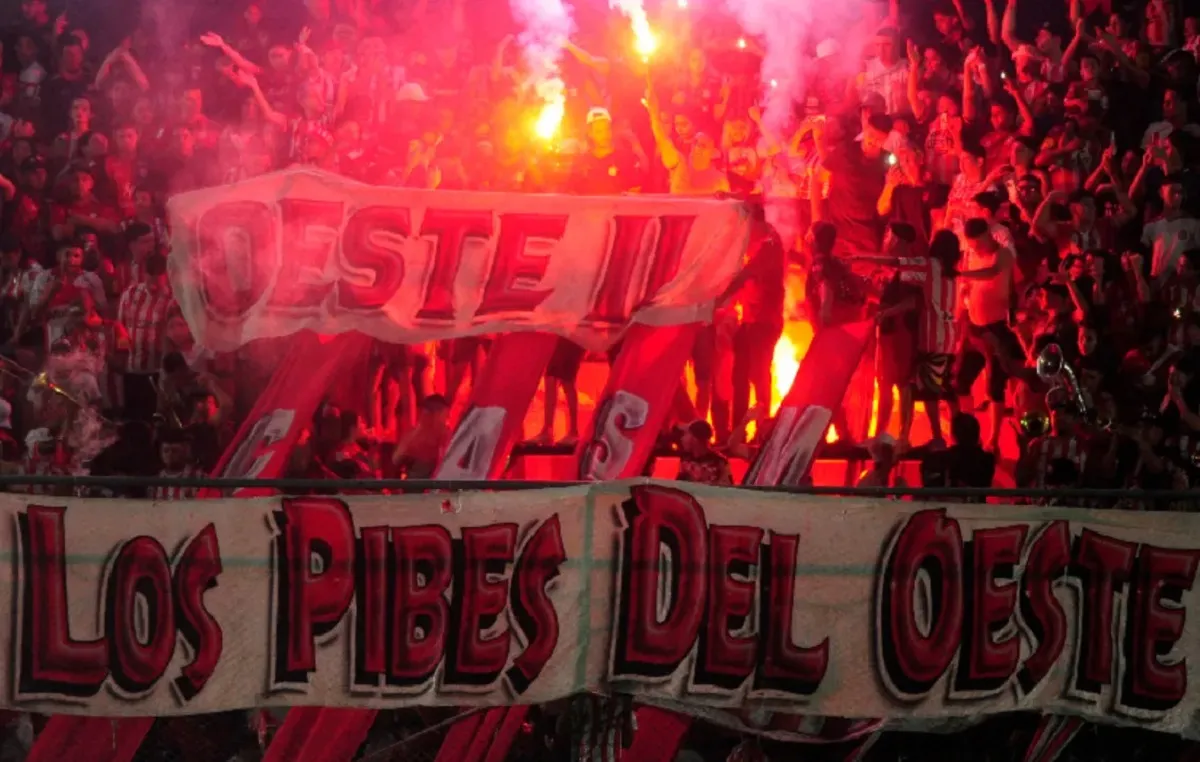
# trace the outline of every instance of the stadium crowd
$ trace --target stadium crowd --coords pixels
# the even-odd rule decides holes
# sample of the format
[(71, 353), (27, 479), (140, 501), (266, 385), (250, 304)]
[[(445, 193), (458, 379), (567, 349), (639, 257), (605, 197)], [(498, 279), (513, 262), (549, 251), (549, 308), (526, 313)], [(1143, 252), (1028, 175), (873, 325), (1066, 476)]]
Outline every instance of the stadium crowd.
[[(631, 51), (628, 21), (609, 9), (577, 9), (577, 34), (565, 44), (566, 113), (553, 140), (541, 140), (530, 127), (539, 105), (510, 19), (468, 16), (463, 0), (311, 0), (287, 13), (253, 3), (169, 42), (160, 14), (145, 13), (115, 48), (99, 51), (69, 13), (52, 15), (44, 0), (23, 0), (4, 32), (0, 106), (0, 338), (5, 342), (0, 447), (8, 468), (43, 473), (197, 474), (212, 468), (278, 356), (268, 346), (215, 355), (195, 345), (165, 276), (169, 239), (163, 204), (172, 193), (244, 179), (294, 164), (315, 166), (370, 183), (423, 188), (738, 197), (762, 210), (764, 239), (695, 348), (689, 388), (699, 421), (683, 423), (681, 478), (728, 484), (727, 454), (753, 455), (744, 424), (764, 415), (773, 349), (788, 320), (810, 320), (818, 329), (875, 315), (879, 326), (869, 364), (881, 389), (869, 484), (895, 484), (894, 459), (917, 452), (929, 485), (990, 485), (1006, 430), (1019, 442), (1016, 482), (1034, 486), (1185, 487), (1200, 473), (1200, 173), (1197, 81), (1200, 22), (1170, 0), (1115, 7), (1108, 2), (1074, 0), (1055, 8), (970, 1), (876, 6), (848, 36), (801, 40), (805, 96), (784, 131), (762, 128), (761, 45), (719, 9), (688, 8), (685, 0), (650, 9), (673, 53), (644, 62)], [(448, 437), (449, 412), (488, 349), (484, 338), (380, 351), (371, 394), (358, 409), (322, 408), (296, 474), (429, 476)], [(552, 443), (559, 388), (566, 400), (568, 445), (580, 432), (576, 379), (585, 352), (564, 339), (546, 375), (546, 425), (533, 442)], [(928, 412), (929, 441), (911, 442), (917, 402)], [(834, 424), (846, 443), (868, 437), (841, 414)], [(1035, 372), (1047, 350), (1059, 368), (1060, 385)], [(158, 464), (128, 453), (159, 452)]]
[[(0, 460), (9, 472), (191, 476), (211, 471), (279, 359), (279, 343), (260, 342), (234, 353), (213, 354), (195, 345), (166, 279), (170, 237), (163, 206), (172, 193), (247, 179), (297, 163), (375, 184), (423, 188), (600, 194), (647, 193), (738, 197), (762, 211), (763, 240), (696, 345), (687, 386), (698, 421), (679, 420), (680, 479), (731, 484), (728, 458), (754, 456), (747, 423), (764, 423), (774, 347), (790, 321), (810, 321), (817, 330), (874, 316), (879, 324), (866, 369), (877, 380), (879, 433), (836, 418), (843, 448), (860, 441), (874, 463), (862, 484), (897, 485), (897, 459), (915, 455), (927, 486), (991, 486), (1007, 440), (1018, 485), (1188, 489), (1200, 476), (1200, 23), (1178, 0), (1073, 0), (1049, 3), (948, 0), (877, 5), (853, 32), (798, 40), (806, 92), (785, 131), (762, 128), (761, 43), (720, 10), (678, 0), (650, 10), (672, 52), (644, 63), (632, 52), (628, 21), (613, 11), (576, 6), (577, 33), (565, 46), (566, 111), (555, 139), (543, 140), (531, 127), (542, 101), (529, 85), (516, 29), (503, 8), (478, 11), (461, 0), (310, 0), (293, 8), (249, 2), (172, 39), (161, 14), (143, 13), (108, 51), (91, 44), (105, 36), (38, 0), (19, 0), (0, 34)], [(486, 338), (380, 350), (359, 408), (323, 407), (293, 462), (296, 477), (431, 476), (449, 437), (450, 413), (489, 349)], [(567, 410), (566, 445), (581, 432), (576, 381), (585, 352), (563, 340), (546, 374), (546, 424), (532, 443), (552, 444), (559, 388)], [(933, 758), (1015, 760), (1027, 744), (962, 735), (921, 737)], [(1089, 731), (1084, 759), (1164, 758), (1149, 744)], [(927, 412), (929, 436), (913, 441), (918, 404)], [(713, 759), (717, 745), (691, 744), (690, 758)], [(150, 497), (187, 498), (190, 489), (163, 487)], [(385, 745), (404, 734), (394, 728), (371, 742)]]

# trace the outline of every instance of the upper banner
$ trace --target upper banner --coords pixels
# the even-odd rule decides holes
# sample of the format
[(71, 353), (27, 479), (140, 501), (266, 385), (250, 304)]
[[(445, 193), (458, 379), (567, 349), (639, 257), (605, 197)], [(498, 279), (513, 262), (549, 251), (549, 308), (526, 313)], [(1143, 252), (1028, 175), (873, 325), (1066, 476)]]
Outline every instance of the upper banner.
[(1200, 516), (989, 506), (931, 506), (864, 500), (801, 498), (650, 482), (621, 482), (555, 490), (372, 498), (272, 498), (175, 503), (0, 500), (0, 550), (6, 559), (0, 602), (11, 625), (0, 630), (3, 706), (101, 716), (200, 713), (256, 706), (312, 705), (389, 708), (416, 705), (493, 705), (550, 701), (582, 691), (620, 691), (706, 717), (786, 733), (804, 715), (930, 723), (1021, 708), (1066, 713), (1196, 736), (1200, 730), (1200, 690), (1191, 676), (1200, 660), (1200, 602), (1193, 586), (1200, 558)]
[(364, 185), (333, 174), (297, 168), (235, 184), (177, 195), (168, 203), (173, 233), (170, 271), (176, 296), (198, 342), (211, 349), (228, 350), (258, 338), (283, 336), (308, 327), (326, 334), (356, 330), (390, 342), (411, 343), (456, 336), (538, 330), (570, 337), (592, 349), (602, 349), (631, 322), (667, 325), (709, 320), (713, 301), (724, 292), (741, 265), (749, 237), (749, 216), (738, 202), (654, 197), (584, 197), (415, 190)]

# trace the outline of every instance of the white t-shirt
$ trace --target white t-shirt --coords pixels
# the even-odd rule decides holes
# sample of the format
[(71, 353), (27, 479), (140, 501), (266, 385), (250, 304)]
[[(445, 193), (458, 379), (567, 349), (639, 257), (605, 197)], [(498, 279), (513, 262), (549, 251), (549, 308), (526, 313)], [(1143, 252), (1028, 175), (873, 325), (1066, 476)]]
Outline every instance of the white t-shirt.
[(1174, 219), (1160, 219), (1150, 223), (1144, 227), (1141, 241), (1143, 245), (1152, 247), (1152, 259), (1151, 276), (1157, 279), (1173, 272), (1180, 254), (1190, 249), (1200, 247), (1200, 220), (1188, 216)]

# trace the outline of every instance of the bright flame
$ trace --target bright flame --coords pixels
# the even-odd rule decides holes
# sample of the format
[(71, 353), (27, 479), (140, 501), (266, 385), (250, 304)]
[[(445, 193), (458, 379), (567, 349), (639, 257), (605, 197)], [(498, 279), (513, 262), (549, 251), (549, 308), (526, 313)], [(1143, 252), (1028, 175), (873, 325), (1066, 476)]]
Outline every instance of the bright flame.
[(557, 132), (565, 111), (564, 103), (555, 101), (546, 103), (543, 107), (535, 125), (535, 131), (538, 137), (544, 140), (551, 140)]
[(776, 414), (783, 398), (790, 389), (800, 367), (799, 354), (796, 346), (785, 332), (777, 342), (774, 348), (772, 363), (772, 389), (770, 411), (772, 416)]
[(778, 87), (778, 81), (775, 79), (771, 79), (770, 81), (770, 85), (773, 89)]
[(745, 49), (747, 46), (747, 42), (745, 38), (739, 38), (737, 41), (737, 47), (740, 49)]
[(636, 12), (632, 13), (630, 17), (635, 39), (635, 50), (644, 60), (653, 55), (658, 46), (658, 41), (648, 22), (644, 9), (636, 8)]
[(634, 37), (634, 48), (637, 54), (644, 60), (648, 60), (658, 47), (658, 40), (651, 27), (641, 0), (609, 0), (610, 7), (619, 11), (630, 20), (632, 30)]
[(550, 140), (554, 138), (558, 131), (565, 112), (565, 100), (563, 83), (559, 80), (551, 80), (543, 87), (539, 87), (539, 92), (545, 101), (534, 127), (535, 134), (542, 140)]
[(688, 0), (677, 0), (677, 7), (681, 9), (688, 9)]

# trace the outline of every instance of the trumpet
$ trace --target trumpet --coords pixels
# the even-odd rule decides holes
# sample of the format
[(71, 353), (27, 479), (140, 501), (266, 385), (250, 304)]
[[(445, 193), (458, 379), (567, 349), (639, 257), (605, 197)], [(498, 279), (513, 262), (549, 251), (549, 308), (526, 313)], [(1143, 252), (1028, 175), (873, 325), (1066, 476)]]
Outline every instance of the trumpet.
[(34, 376), (30, 381), (30, 391), (49, 392), (62, 398), (81, 411), (93, 416), (102, 423), (111, 424), (109, 420), (92, 409), (89, 405), (72, 395), (59, 385), (50, 380), (48, 373), (44, 371)]
[(1081, 416), (1088, 417), (1089, 409), (1081, 387), (1073, 370), (1066, 361), (1060, 345), (1056, 344), (1048, 344), (1039, 355), (1036, 362), (1036, 370), (1038, 377), (1052, 386), (1047, 395), (1048, 399), (1058, 389), (1063, 389), (1073, 400)]

